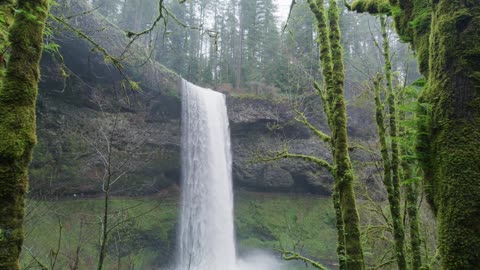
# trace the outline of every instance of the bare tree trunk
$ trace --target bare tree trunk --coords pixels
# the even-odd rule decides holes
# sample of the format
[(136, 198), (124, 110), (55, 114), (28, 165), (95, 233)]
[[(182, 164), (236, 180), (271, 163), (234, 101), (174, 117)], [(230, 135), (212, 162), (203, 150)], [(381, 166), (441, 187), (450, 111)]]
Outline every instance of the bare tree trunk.
[(234, 56), (236, 60), (235, 61), (236, 65), (235, 66), (235, 87), (238, 91), (241, 87), (242, 74), (242, 70), (244, 55), (244, 42), (245, 28), (244, 26), (245, 22), (245, 18), (243, 18), (242, 13), (240, 10), (240, 20), (239, 25), (240, 23), (240, 29), (238, 37), (239, 39), (238, 51), (237, 52)]
[(111, 176), (109, 175), (107, 180), (104, 199), (104, 209), (102, 221), (102, 230), (101, 243), (99, 255), (99, 259), (97, 268), (98, 270), (102, 270), (103, 269), (104, 261), (106, 254), (106, 248), (109, 238), (108, 222), (109, 220), (108, 216), (109, 214), (109, 206), (110, 186), (110, 182)]

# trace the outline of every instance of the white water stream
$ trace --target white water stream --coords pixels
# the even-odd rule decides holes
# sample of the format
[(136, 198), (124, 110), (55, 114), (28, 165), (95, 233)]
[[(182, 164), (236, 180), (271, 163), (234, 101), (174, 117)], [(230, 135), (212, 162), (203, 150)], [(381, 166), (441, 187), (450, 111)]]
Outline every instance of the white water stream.
[(199, 87), (183, 80), (182, 85), (182, 208), (179, 232), (177, 262), (176, 270), (251, 270), (278, 269), (278, 263), (272, 258), (257, 254), (245, 259), (236, 260), (233, 214), (233, 201), (231, 168), (232, 160), (230, 146), (230, 137), (226, 104), (224, 95), (215, 91)]

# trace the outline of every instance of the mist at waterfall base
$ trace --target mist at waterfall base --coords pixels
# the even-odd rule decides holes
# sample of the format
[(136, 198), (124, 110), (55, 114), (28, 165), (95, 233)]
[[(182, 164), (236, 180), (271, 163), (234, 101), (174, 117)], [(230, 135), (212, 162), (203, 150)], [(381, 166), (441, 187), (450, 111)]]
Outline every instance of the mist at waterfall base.
[(275, 270), (283, 268), (281, 262), (267, 252), (255, 251), (248, 252), (240, 258), (236, 257), (233, 211), (233, 199), (231, 169), (232, 163), (230, 144), (230, 136), (225, 98), (223, 94), (212, 90), (199, 87), (183, 80), (182, 85), (182, 201), (175, 270)]

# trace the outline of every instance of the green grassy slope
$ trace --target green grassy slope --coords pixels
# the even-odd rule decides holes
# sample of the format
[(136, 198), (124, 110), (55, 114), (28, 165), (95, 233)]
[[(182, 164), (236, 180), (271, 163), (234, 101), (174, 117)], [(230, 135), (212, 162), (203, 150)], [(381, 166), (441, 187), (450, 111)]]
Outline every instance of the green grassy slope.
[[(335, 243), (334, 218), (330, 200), (312, 196), (256, 193), (242, 193), (235, 194), (235, 222), (239, 253), (241, 254), (252, 248), (271, 250), (276, 247), (294, 248), (309, 256), (328, 261), (335, 261)], [(28, 235), (23, 254), (23, 262), (25, 266), (30, 265), (35, 269), (38, 265), (33, 257), (45, 264), (49, 265), (55, 256), (59, 241), (59, 231), (61, 226), (60, 247), (56, 262), (56, 269), (68, 269), (74, 265), (77, 252), (79, 269), (91, 269), (95, 267), (101, 227), (100, 218), (104, 201), (100, 199), (73, 199), (50, 202), (40, 201), (29, 201), (30, 211), (28, 216), (27, 229)], [(120, 224), (113, 232), (108, 247), (107, 269), (153, 269), (157, 267), (164, 266), (173, 261), (175, 233), (178, 211), (178, 195), (160, 197), (134, 198), (116, 198), (112, 200), (111, 225)]]

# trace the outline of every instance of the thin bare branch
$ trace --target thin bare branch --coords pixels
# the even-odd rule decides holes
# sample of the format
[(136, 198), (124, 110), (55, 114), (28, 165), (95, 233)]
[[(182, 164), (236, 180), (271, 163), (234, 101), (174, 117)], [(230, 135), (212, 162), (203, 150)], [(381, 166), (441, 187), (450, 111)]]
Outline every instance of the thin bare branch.
[(284, 26), (282, 30), (282, 36), (285, 31), (288, 25), (288, 23), (290, 19), (293, 8), (295, 6), (296, 2), (296, 0), (292, 0), (289, 10), (289, 12), (287, 18), (287, 19)]
[(37, 258), (35, 254), (33, 253), (32, 249), (25, 246), (23, 246), (23, 249), (26, 250), (36, 263), (37, 263), (41, 270), (49, 270), (49, 268)]
[(125, 71), (125, 69), (120, 60), (120, 59), (109, 53), (108, 50), (92, 39), (91, 37), (69, 23), (63, 18), (50, 13), (49, 15), (54, 21), (59, 23), (63, 25), (71, 31), (81, 38), (85, 40), (92, 45), (94, 49), (101, 53), (106, 61), (111, 63), (119, 72), (122, 77), (127, 81), (129, 86), (130, 86), (131, 90), (136, 90), (135, 84), (129, 77)]
[(116, 182), (123, 176), (128, 172), (123, 172), (118, 176), (114, 179), (114, 180), (110, 182), (110, 186), (111, 186)]

